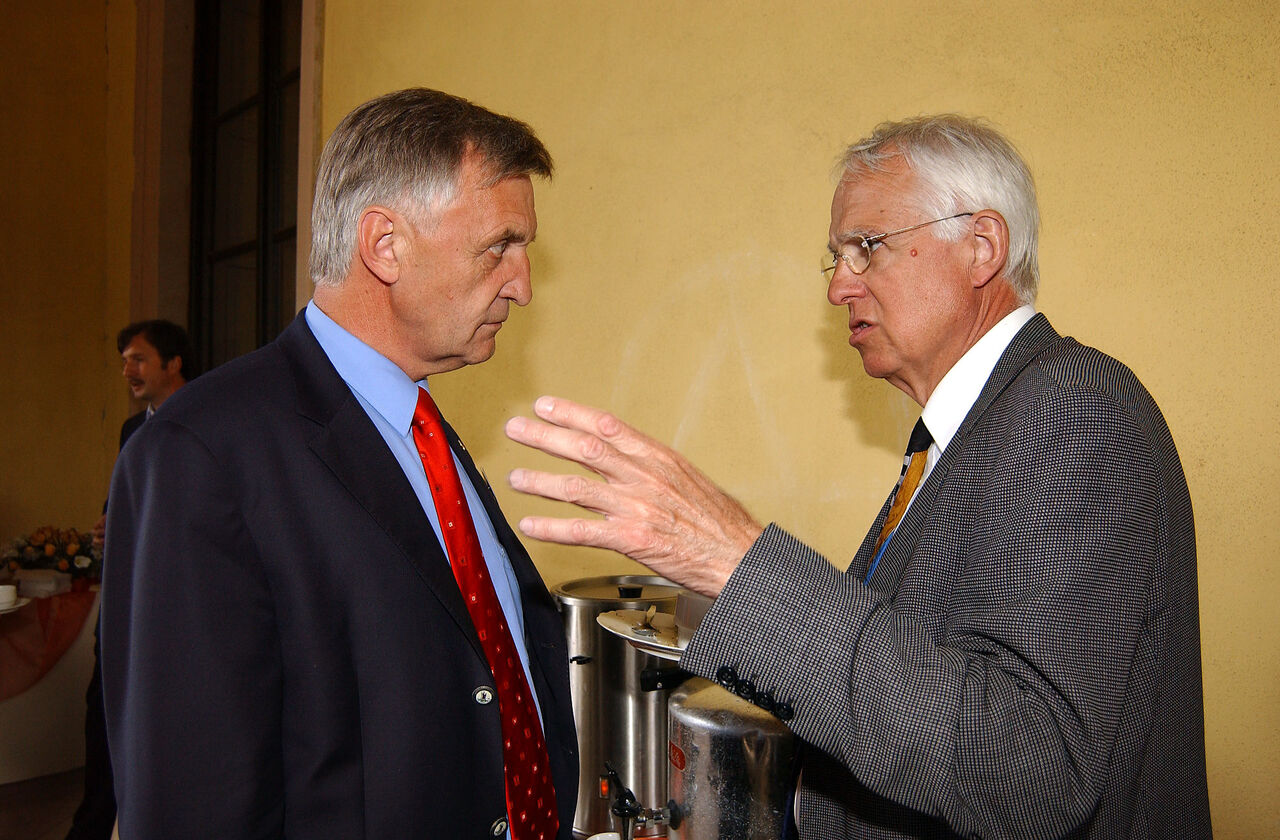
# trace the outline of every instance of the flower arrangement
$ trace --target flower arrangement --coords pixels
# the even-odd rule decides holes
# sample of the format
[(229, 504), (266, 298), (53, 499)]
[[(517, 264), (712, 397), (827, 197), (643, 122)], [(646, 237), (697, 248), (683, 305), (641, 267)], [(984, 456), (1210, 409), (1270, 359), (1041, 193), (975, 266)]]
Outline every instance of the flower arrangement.
[(11, 572), (23, 569), (50, 569), (71, 574), (75, 578), (99, 578), (101, 574), (101, 551), (93, 546), (91, 533), (71, 529), (59, 529), (45, 525), (28, 535), (14, 539), (3, 555), (4, 566)]

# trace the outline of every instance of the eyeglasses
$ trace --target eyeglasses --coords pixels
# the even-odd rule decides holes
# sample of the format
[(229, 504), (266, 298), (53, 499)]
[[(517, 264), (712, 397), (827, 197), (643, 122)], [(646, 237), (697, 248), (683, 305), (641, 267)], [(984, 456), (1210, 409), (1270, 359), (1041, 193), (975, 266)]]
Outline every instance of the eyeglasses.
[(831, 264), (822, 269), (824, 274), (833, 273), (841, 260), (856, 275), (863, 275), (869, 268), (874, 247), (888, 237), (912, 231), (940, 222), (973, 215), (973, 212), (965, 212), (870, 236), (858, 236), (853, 240), (859, 247), (843, 252), (829, 254)]

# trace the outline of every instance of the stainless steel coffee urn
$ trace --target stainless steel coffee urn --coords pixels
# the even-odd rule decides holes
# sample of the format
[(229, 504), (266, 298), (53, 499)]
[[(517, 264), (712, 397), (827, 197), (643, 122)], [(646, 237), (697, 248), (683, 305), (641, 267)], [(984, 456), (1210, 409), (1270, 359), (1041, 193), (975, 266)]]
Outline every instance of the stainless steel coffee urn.
[[(612, 828), (624, 840), (665, 834), (673, 840), (778, 840), (782, 835), (794, 774), (796, 755), (796, 738), (777, 716), (727, 688), (755, 697), (751, 682), (739, 683), (727, 667), (724, 686), (678, 670), (663, 673), (663, 685), (667, 690), (666, 795), (633, 794), (630, 779), (609, 767), (610, 812), (614, 817)], [(598, 621), (641, 648), (656, 649), (674, 659), (691, 638), (712, 603), (710, 599), (682, 590), (677, 596), (674, 617), (667, 622), (649, 621), (653, 617), (621, 612), (603, 616)], [(659, 645), (656, 631), (674, 622), (676, 637)]]
[(796, 754), (794, 735), (776, 716), (707, 680), (693, 677), (671, 692), (668, 707), (669, 838), (684, 840), (777, 840), (781, 837), (788, 798), (792, 793), (793, 768)]
[[(612, 793), (605, 764), (611, 765), (642, 802), (666, 802), (667, 785), (667, 692), (660, 685), (641, 685), (644, 676), (674, 670), (676, 663), (645, 653), (598, 626), (597, 615), (618, 610), (646, 610), (653, 605), (661, 612), (674, 613), (678, 593), (683, 590), (660, 577), (631, 575), (579, 579), (559, 585), (553, 591), (564, 616), (570, 662), (570, 685), (579, 746), (580, 780), (573, 829), (576, 837), (618, 830), (618, 819), (610, 813)], [(636, 837), (662, 836), (661, 826), (641, 827)]]

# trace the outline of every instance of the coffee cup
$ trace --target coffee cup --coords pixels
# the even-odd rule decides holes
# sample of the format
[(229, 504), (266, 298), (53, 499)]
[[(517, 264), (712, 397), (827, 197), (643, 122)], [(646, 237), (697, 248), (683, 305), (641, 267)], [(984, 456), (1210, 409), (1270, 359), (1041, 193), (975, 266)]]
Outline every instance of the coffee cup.
[(17, 587), (14, 585), (0, 585), (0, 609), (5, 609), (14, 606), (17, 600)]

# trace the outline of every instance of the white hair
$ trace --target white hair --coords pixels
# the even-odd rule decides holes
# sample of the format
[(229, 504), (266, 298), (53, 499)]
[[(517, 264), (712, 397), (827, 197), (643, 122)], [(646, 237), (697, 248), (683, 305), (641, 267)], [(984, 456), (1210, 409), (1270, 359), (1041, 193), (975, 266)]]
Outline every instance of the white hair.
[[(1038, 243), (1039, 215), (1032, 173), (1013, 145), (1000, 133), (982, 121), (949, 113), (883, 123), (875, 128), (871, 135), (848, 146), (840, 161), (841, 172), (884, 171), (888, 161), (902, 157), (920, 181), (919, 193), (913, 198), (927, 217), (936, 218), (986, 209), (996, 210), (1004, 217), (1009, 229), (1009, 253), (1004, 275), (1022, 305), (1034, 303), (1038, 289)], [(964, 222), (958, 219), (933, 225), (933, 236), (954, 242), (965, 229)]]

